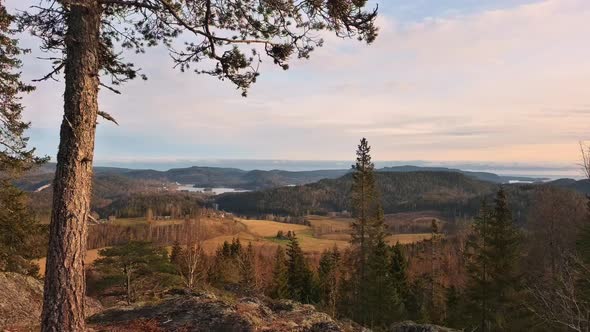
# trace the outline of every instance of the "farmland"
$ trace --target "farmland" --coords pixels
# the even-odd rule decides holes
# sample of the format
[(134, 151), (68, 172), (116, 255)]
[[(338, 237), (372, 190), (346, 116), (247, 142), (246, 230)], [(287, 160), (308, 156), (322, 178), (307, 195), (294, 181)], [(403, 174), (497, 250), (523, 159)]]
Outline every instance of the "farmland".
[[(286, 245), (289, 240), (276, 238), (277, 233), (281, 231), (285, 234), (290, 231), (296, 234), (303, 250), (308, 253), (318, 253), (334, 247), (344, 248), (349, 246), (351, 218), (316, 216), (310, 216), (306, 219), (310, 225), (291, 224), (265, 220), (233, 218), (218, 218), (202, 217), (199, 221), (197, 231), (203, 240), (202, 245), (207, 253), (212, 254), (225, 241), (231, 242), (233, 238), (238, 238), (244, 243), (249, 243), (258, 248), (267, 248), (272, 251), (277, 245)], [(149, 227), (151, 234), (155, 234), (167, 225), (181, 225), (184, 220), (160, 220), (148, 222), (145, 218), (121, 218), (109, 222), (109, 226), (125, 228), (134, 227)], [(386, 237), (387, 242), (391, 244), (398, 242), (405, 244), (424, 240), (430, 238), (430, 233), (411, 233), (407, 234), (391, 234)], [(87, 251), (85, 262), (88, 266), (99, 257), (98, 253), (100, 249), (96, 248)], [(40, 266), (41, 274), (43, 274), (45, 267), (45, 259), (43, 258), (37, 261)], [(98, 225), (94, 225), (90, 227), (91, 234)], [(174, 233), (166, 236), (174, 239)], [(169, 247), (170, 243), (164, 244)]]

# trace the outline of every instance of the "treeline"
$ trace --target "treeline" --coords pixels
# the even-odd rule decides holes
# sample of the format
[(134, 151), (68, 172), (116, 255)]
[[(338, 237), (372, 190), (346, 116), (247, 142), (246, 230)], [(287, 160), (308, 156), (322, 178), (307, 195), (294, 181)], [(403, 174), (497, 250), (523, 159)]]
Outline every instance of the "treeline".
[(205, 205), (205, 201), (202, 195), (191, 193), (167, 191), (165, 192), (141, 192), (130, 195), (123, 196), (113, 200), (109, 205), (102, 207), (98, 207), (94, 210), (102, 217), (114, 216), (120, 218), (130, 218), (143, 217), (149, 208), (152, 212), (153, 216), (169, 216), (174, 219), (189, 215), (194, 213), (196, 209)]

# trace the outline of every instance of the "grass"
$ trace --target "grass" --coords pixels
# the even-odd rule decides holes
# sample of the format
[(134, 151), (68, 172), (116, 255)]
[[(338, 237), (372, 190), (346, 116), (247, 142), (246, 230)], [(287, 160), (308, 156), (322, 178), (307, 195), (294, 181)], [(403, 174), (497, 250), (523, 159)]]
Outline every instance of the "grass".
[[(101, 256), (97, 253), (102, 249), (94, 249), (86, 251), (86, 255), (84, 261), (87, 266), (91, 264)], [(46, 258), (41, 258), (39, 259), (34, 260), (35, 263), (39, 265), (39, 274), (44, 277), (46, 265)]]

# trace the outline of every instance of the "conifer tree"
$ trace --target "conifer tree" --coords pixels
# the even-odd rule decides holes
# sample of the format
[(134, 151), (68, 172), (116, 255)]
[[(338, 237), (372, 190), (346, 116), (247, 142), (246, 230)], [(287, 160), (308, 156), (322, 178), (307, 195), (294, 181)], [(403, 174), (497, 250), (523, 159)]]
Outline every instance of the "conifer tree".
[(13, 36), (16, 32), (11, 26), (15, 18), (7, 12), (2, 1), (0, 1), (0, 271), (16, 272), (29, 275), (37, 275), (38, 267), (29, 260), (40, 255), (39, 245), (34, 243), (35, 237), (40, 234), (40, 229), (28, 207), (26, 195), (11, 183), (24, 172), (39, 164), (45, 162), (48, 158), (37, 158), (34, 154), (35, 150), (27, 147), (28, 139), (25, 135), (25, 131), (30, 127), (30, 123), (22, 121), (22, 115), (23, 107), (20, 102), (22, 94), (32, 91), (33, 87), (22, 82), (20, 75), (21, 62), (19, 56), (28, 51), (19, 47), (18, 42)]
[(462, 304), (462, 295), (456, 287), (452, 286), (446, 289), (446, 294), (445, 298), (446, 306), (445, 326), (456, 328), (460, 328), (464, 327), (464, 318)]
[(428, 302), (428, 308), (430, 321), (438, 324), (442, 323), (444, 314), (443, 310), (444, 306), (444, 296), (441, 284), (439, 278), (439, 267), (438, 267), (440, 256), (438, 251), (441, 237), (439, 233), (439, 226), (435, 218), (431, 222), (431, 238), (429, 242), (430, 248), (430, 269), (428, 277), (429, 289), (429, 294), (427, 298)]
[(373, 247), (368, 259), (368, 278), (371, 282), (368, 286), (369, 298), (368, 308), (369, 315), (367, 323), (372, 327), (384, 327), (392, 321), (399, 311), (399, 299), (394, 287), (393, 278), (390, 272), (389, 265), (389, 248), (382, 237)]
[(181, 246), (179, 241), (175, 241), (173, 244), (171, 251), (170, 258), (171, 263), (172, 263), (177, 266), (179, 266), (181, 261), (181, 257), (183, 253), (183, 250)]
[(242, 252), (239, 258), (240, 266), (241, 286), (244, 291), (249, 293), (254, 291), (257, 287), (256, 281), (254, 256), (255, 256), (253, 247), (251, 241), (247, 247), (246, 251)]
[(374, 165), (371, 160), (370, 147), (367, 140), (363, 138), (358, 146), (356, 154), (356, 164), (352, 166), (353, 170), (352, 176), (353, 182), (351, 193), (352, 209), (354, 220), (351, 226), (352, 230), (351, 243), (353, 249), (354, 263), (353, 287), (354, 319), (362, 323), (371, 323), (371, 295), (376, 293), (372, 288), (376, 284), (381, 284), (375, 279), (379, 275), (370, 271), (372, 267), (377, 268), (377, 263), (368, 264), (372, 260), (380, 261), (381, 257), (375, 257), (375, 248), (384, 238), (384, 230), (383, 213), (374, 175)]
[(313, 276), (298, 241), (297, 237), (294, 234), (289, 243), (287, 248), (288, 270), (288, 278), (289, 294), (291, 299), (304, 303), (311, 303), (314, 299), (314, 294)]
[(408, 307), (410, 287), (408, 282), (407, 267), (408, 264), (403, 252), (401, 244), (398, 241), (391, 249), (389, 268), (389, 271), (394, 289), (400, 300), (400, 316), (404, 314)]
[(473, 238), (469, 240), (466, 252), (468, 261), (467, 268), (469, 276), (469, 284), (467, 292), (471, 302), (472, 319), (480, 331), (488, 331), (508, 328), (509, 317), (514, 313), (517, 293), (520, 287), (518, 265), (521, 253), (520, 243), (521, 239), (520, 232), (513, 222), (504, 190), (500, 188), (494, 201), (495, 205), (492, 211), (484, 204), (474, 224), (474, 231)]
[(287, 262), (284, 249), (280, 246), (278, 246), (275, 256), (273, 268), (273, 274), (272, 283), (270, 289), (270, 297), (277, 299), (283, 299), (289, 297), (289, 284)]
[(336, 315), (339, 294), (342, 274), (341, 271), (342, 268), (341, 263), (341, 255), (336, 246), (331, 250), (326, 250), (321, 256), (318, 269), (318, 285), (321, 305), (329, 312), (331, 316), (335, 317)]

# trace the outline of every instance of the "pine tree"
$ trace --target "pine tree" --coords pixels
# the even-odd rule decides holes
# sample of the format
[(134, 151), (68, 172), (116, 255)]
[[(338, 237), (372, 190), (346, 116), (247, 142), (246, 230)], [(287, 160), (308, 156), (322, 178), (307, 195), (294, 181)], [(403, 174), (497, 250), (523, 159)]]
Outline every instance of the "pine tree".
[(31, 275), (37, 275), (38, 267), (29, 261), (42, 253), (38, 243), (33, 243), (40, 234), (40, 229), (28, 207), (26, 195), (11, 183), (25, 171), (45, 162), (48, 158), (38, 158), (34, 156), (35, 149), (27, 148), (28, 138), (24, 136), (30, 124), (22, 120), (23, 107), (20, 102), (20, 94), (32, 91), (33, 87), (22, 82), (20, 75), (21, 62), (18, 57), (28, 51), (19, 47), (18, 41), (12, 37), (17, 32), (10, 27), (15, 18), (6, 11), (4, 5), (0, 0), (0, 172), (0, 271), (8, 271)]
[(287, 262), (284, 249), (278, 245), (276, 253), (273, 268), (273, 274), (272, 283), (270, 289), (270, 297), (277, 299), (283, 299), (289, 297), (289, 286)]
[(469, 276), (469, 284), (467, 292), (471, 302), (472, 319), (481, 331), (507, 329), (508, 319), (513, 313), (519, 288), (519, 279), (518, 264), (521, 253), (520, 243), (521, 239), (520, 232), (513, 222), (504, 190), (500, 189), (496, 195), (494, 210), (489, 210), (484, 204), (474, 224), (474, 231), (473, 238), (469, 240), (466, 252), (468, 261), (467, 268)]
[[(146, 48), (162, 44), (168, 48), (175, 66), (181, 70), (210, 75), (232, 83), (246, 95), (246, 91), (259, 77), (257, 63), (266, 57), (283, 69), (289, 69), (288, 61), (293, 57), (307, 58), (313, 50), (322, 45), (321, 31), (331, 31), (340, 37), (351, 37), (371, 43), (378, 35), (375, 23), (377, 10), (366, 10), (367, 0), (308, 1), (297, 3), (290, 1), (232, 1), (218, 0), (196, 1), (144, 0), (58, 0), (43, 2), (23, 15), (21, 22), (29, 27), (33, 34), (41, 39), (41, 49), (50, 53), (54, 68), (43, 79), (49, 79), (63, 72), (65, 88), (64, 99), (64, 113), (57, 162), (57, 172), (53, 196), (54, 205), (50, 233), (50, 253), (47, 260), (46, 283), (42, 327), (42, 331), (69, 330), (85, 330), (83, 301), (84, 285), (83, 257), (85, 252), (86, 220), (90, 207), (94, 151), (97, 117), (115, 122), (111, 115), (99, 110), (98, 102), (100, 86), (119, 93), (115, 88), (132, 79), (146, 76), (122, 57), (122, 49), (130, 49), (138, 53), (144, 53)], [(71, 236), (74, 240), (65, 238), (64, 234)]]
[(304, 303), (311, 303), (314, 299), (314, 293), (313, 276), (298, 241), (297, 237), (294, 234), (288, 245), (287, 253), (288, 265), (288, 277), (289, 295), (291, 299)]

